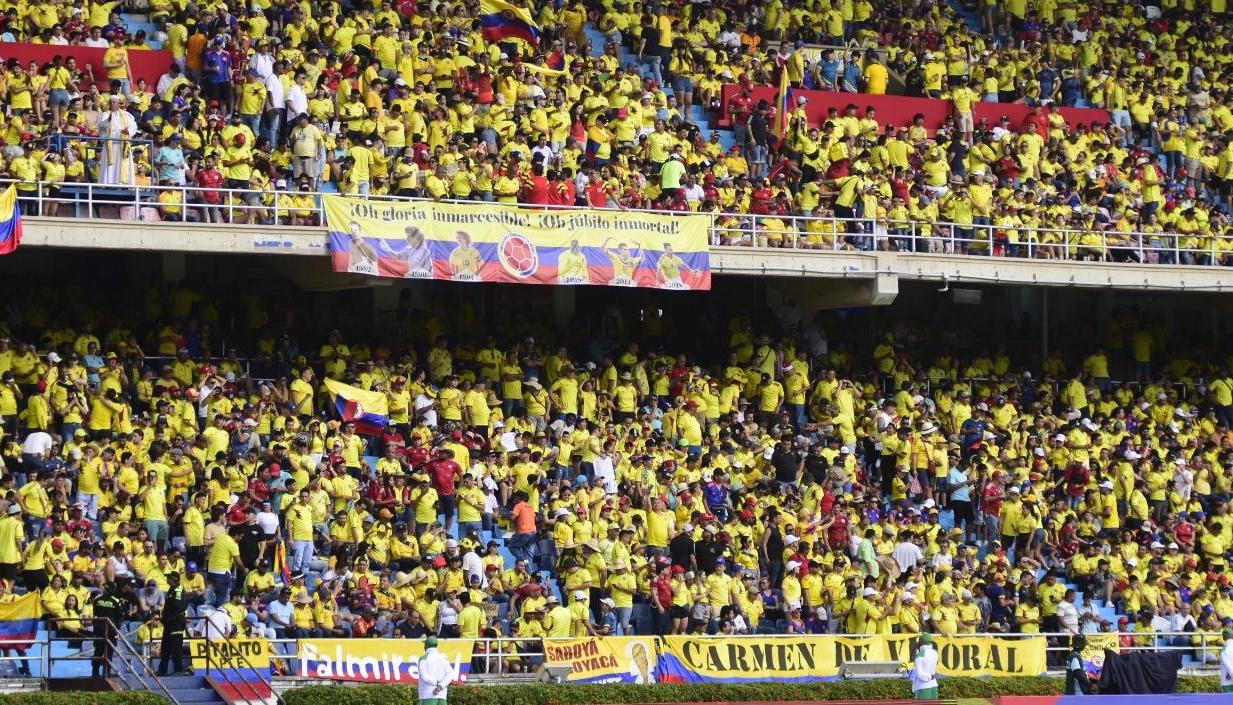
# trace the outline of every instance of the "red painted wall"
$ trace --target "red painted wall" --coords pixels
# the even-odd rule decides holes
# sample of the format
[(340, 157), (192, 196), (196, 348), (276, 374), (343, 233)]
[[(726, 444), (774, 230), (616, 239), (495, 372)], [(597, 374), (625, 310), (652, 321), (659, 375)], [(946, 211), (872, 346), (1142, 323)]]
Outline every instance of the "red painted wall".
[[(79, 67), (84, 70), (87, 65), (91, 66), (95, 82), (100, 85), (100, 90), (104, 90), (107, 84), (103, 61), (104, 49), (76, 46), (67, 46), (25, 43), (0, 43), (0, 58), (6, 61), (10, 58), (17, 58), (24, 67), (32, 60), (41, 64), (50, 62), (54, 56), (59, 55), (66, 58), (70, 56), (75, 58)], [(152, 90), (161, 75), (166, 72), (173, 59), (172, 53), (167, 50), (137, 50), (129, 49), (128, 54), (133, 81), (144, 78)]]
[[(819, 125), (831, 107), (836, 107), (841, 115), (846, 105), (855, 104), (860, 115), (871, 105), (880, 125), (906, 126), (911, 124), (913, 116), (918, 113), (925, 114), (925, 126), (932, 131), (940, 127), (953, 112), (951, 103), (947, 100), (899, 96), (793, 89), (791, 93), (793, 97), (803, 95), (807, 97), (806, 111), (813, 126)], [(1010, 116), (1012, 125), (1018, 126), (1031, 107), (1023, 104), (979, 103), (974, 110), (974, 119), (988, 118), (991, 125), (996, 123), (1002, 115)], [(1071, 128), (1080, 123), (1089, 124), (1093, 121), (1107, 123), (1110, 119), (1109, 113), (1103, 109), (1087, 108), (1057, 108)], [(727, 118), (727, 102), (739, 93), (740, 85), (729, 84), (722, 87), (721, 104), (724, 117), (719, 123), (721, 127), (730, 127), (730, 122)], [(766, 100), (773, 106), (777, 106), (778, 89), (770, 86), (758, 86), (751, 89), (751, 96), (756, 100)]]

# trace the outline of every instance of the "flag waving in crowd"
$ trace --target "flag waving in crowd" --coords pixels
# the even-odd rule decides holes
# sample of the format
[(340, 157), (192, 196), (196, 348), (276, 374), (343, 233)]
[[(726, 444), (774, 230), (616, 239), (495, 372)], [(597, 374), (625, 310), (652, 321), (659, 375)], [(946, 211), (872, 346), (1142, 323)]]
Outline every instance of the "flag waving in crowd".
[(521, 39), (532, 44), (538, 44), (540, 29), (528, 10), (501, 0), (481, 0), (481, 18), (482, 34), (485, 40), (494, 41), (513, 39)]
[(379, 435), (388, 422), (388, 400), (384, 392), (368, 391), (331, 379), (327, 379), (323, 382), (328, 391), (335, 397), (335, 409), (343, 422), (353, 422), (356, 427), (356, 432), (367, 435)]
[(20, 243), (22, 232), (21, 212), (17, 197), (16, 187), (11, 185), (0, 196), (0, 255), (13, 253)]

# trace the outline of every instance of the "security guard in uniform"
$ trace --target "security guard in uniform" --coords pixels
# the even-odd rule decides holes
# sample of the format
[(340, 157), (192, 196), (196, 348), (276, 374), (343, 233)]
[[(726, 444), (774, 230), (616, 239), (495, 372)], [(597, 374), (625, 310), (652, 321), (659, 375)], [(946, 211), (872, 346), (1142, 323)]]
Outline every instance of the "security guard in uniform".
[(158, 676), (168, 676), (168, 665), (173, 666), (173, 673), (180, 673), (185, 671), (183, 660), (184, 639), (187, 626), (186, 614), (187, 604), (185, 590), (180, 584), (181, 578), (179, 572), (173, 572), (168, 575), (168, 589), (166, 594), (162, 616), (164, 630), (161, 645), (161, 653), (158, 668)]
[(108, 584), (106, 591), (96, 596), (93, 602), (94, 623), (93, 630), (96, 637), (94, 647), (95, 654), (92, 660), (92, 675), (96, 678), (104, 678), (109, 675), (111, 653), (118, 638), (122, 621), (132, 608), (127, 593), (131, 593), (131, 584), (126, 580), (121, 579)]

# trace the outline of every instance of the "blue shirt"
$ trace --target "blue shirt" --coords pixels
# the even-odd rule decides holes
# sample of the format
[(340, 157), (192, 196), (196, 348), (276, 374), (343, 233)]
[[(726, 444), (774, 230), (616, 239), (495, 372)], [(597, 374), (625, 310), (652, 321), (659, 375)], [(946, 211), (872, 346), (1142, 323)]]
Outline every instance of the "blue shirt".
[(97, 355), (90, 355), (88, 354), (83, 357), (82, 361), (88, 369), (87, 378), (90, 385), (97, 389), (100, 382), (98, 371), (106, 365), (103, 358)]
[(165, 145), (159, 149), (156, 160), (159, 164), (159, 180), (169, 180), (175, 183), (181, 183), (181, 171), (186, 165), (182, 149)]
[(229, 82), (231, 78), (232, 60), (230, 54), (223, 50), (219, 49), (207, 52), (204, 59), (205, 77), (208, 82), (217, 83)]
[(962, 471), (956, 467), (951, 469), (949, 473), (948, 480), (951, 487), (951, 501), (959, 501), (970, 502), (971, 488), (965, 484), (968, 480), (967, 475)]

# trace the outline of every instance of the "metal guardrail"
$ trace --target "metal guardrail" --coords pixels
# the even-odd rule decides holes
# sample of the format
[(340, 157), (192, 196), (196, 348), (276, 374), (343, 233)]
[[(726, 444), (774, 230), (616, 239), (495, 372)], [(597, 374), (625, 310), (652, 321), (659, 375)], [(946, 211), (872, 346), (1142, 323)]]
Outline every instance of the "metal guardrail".
[[(1217, 662), (1222, 645), (1219, 632), (1155, 632), (1150, 634), (1130, 632), (1116, 633), (1103, 631), (1100, 636), (1116, 636), (1120, 642), (1123, 637), (1151, 642), (1116, 646), (1117, 651), (1171, 652), (1191, 652), (1200, 663), (1186, 669), (1191, 672), (1204, 673), (1218, 669)], [(534, 666), (543, 662), (545, 643), (551, 644), (552, 638), (518, 638), (503, 637), (487, 639), (467, 639), (473, 643), (472, 673), (504, 674), (507, 661), (515, 658)], [(1046, 655), (1052, 655), (1047, 673), (1052, 676), (1064, 673), (1062, 658), (1069, 651), (1070, 633), (1052, 633), (1026, 634), (984, 633), (959, 635), (965, 637), (987, 637), (1006, 638), (1043, 636), (1047, 638)], [(272, 659), (284, 664), (278, 670), (289, 678), (302, 677), (297, 663), (299, 659), (299, 641), (295, 639), (271, 639), (273, 647)], [(799, 639), (802, 635), (790, 634), (751, 634), (747, 635), (690, 636), (701, 639), (741, 639), (747, 636), (763, 639)], [(816, 636), (834, 636), (848, 638), (863, 638), (871, 635), (865, 634), (829, 634)], [(1189, 641), (1198, 638), (1200, 643), (1170, 643), (1182, 640)]]
[[(710, 241), (713, 246), (843, 252), (879, 251), (1050, 260), (1090, 260), (1128, 264), (1167, 264), (1220, 267), (1226, 258), (1233, 264), (1233, 237), (1212, 233), (1174, 233), (956, 223), (952, 222), (734, 213), (697, 213), (641, 209), (605, 208), (609, 211), (669, 215), (703, 215), (710, 218)], [(115, 214), (117, 219), (156, 221), (166, 219), (165, 213), (188, 222), (232, 223), (255, 220), (257, 224), (276, 226), (322, 227), (321, 193), (272, 190), (205, 189), (192, 186), (178, 186), (71, 183), (56, 184), (60, 193), (53, 194), (46, 183), (38, 182), (35, 189), (18, 194), (20, 199), (34, 206), (34, 212), (44, 212), (52, 202), (73, 206), (77, 218), (104, 218), (99, 208), (135, 209)], [(439, 202), (515, 208), (578, 210), (577, 206), (529, 205), (443, 199)], [(411, 203), (430, 202), (434, 199), (392, 196), (369, 196), (374, 201)], [(159, 202), (160, 194), (170, 194), (170, 202)]]
[[(159, 693), (174, 705), (180, 704), (119, 627), (108, 618), (80, 618), (75, 620), (91, 628), (79, 635), (61, 635), (48, 631), (32, 642), (28, 640), (0, 639), (0, 664), (12, 663), (14, 668), (24, 667), (34, 678), (47, 679), (57, 677), (56, 665), (62, 663), (103, 661), (100, 665), (103, 675), (126, 690), (137, 691), (142, 690)], [(82, 647), (73, 653), (54, 655), (52, 646), (57, 643), (78, 644)], [(38, 669), (32, 668), (29, 651), (36, 646)], [(101, 646), (104, 651), (101, 655), (96, 650)], [(75, 674), (66, 677), (79, 677)]]

